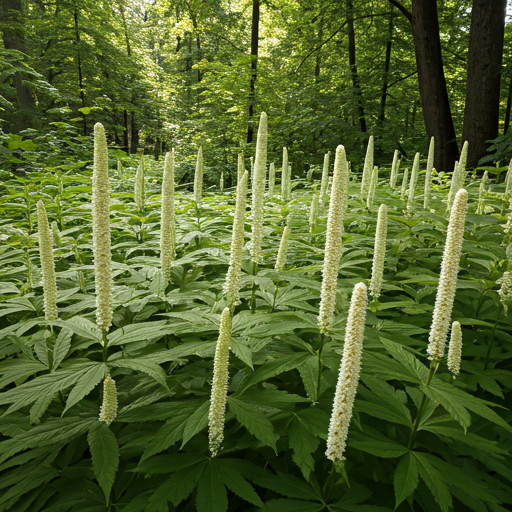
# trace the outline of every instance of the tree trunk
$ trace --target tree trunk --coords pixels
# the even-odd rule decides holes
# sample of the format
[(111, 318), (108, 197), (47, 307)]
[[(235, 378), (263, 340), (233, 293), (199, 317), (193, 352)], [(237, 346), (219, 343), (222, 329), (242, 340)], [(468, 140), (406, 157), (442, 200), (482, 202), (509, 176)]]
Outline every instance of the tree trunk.
[(444, 72), (440, 40), (436, 0), (413, 0), (411, 20), (417, 67), (419, 88), (426, 131), (426, 137), (429, 141), (433, 135), (436, 143), (434, 166), (438, 171), (452, 171), (458, 156), (458, 149), (448, 96)]
[(390, 68), (391, 54), (393, 38), (393, 31), (394, 27), (393, 20), (394, 14), (392, 5), (389, 19), (388, 30), (388, 40), (386, 46), (386, 50), (384, 66), (383, 84), (382, 85), (381, 97), (380, 110), (378, 120), (379, 127), (382, 128), (385, 120), (385, 111), (387, 96), (387, 91), (389, 83), (389, 72)]
[(130, 150), (130, 154), (136, 154), (138, 149), (139, 141), (139, 135), (138, 130), (136, 124), (136, 119), (134, 111), (132, 111), (131, 114), (131, 131)]
[[(128, 57), (131, 57), (131, 47), (129, 37), (128, 30), (125, 13), (125, 5), (123, 0), (119, 6), (123, 27), (125, 39), (127, 53)], [(123, 141), (124, 149), (129, 156), (131, 147), (130, 149), (131, 144), (129, 132), (128, 112), (125, 108), (123, 111), (123, 123), (125, 130), (123, 136)], [(133, 95), (132, 100), (133, 102)]]
[(500, 85), (506, 4), (506, 0), (473, 0), (469, 41), (466, 94), (462, 140), (469, 142), (468, 151), (467, 168), (476, 168), (479, 160), (486, 154), (487, 140), (493, 139), (498, 136), (499, 118)]
[[(83, 82), (82, 68), (81, 61), (80, 40), (80, 36), (78, 20), (78, 10), (75, 8), (74, 15), (75, 39), (77, 54), (77, 60), (78, 76), (80, 95), (81, 100), (82, 108), (86, 106), (85, 103), (85, 94)], [(87, 119), (85, 114), (81, 113), (83, 121), (83, 136), (87, 135)]]
[(510, 118), (512, 102), (512, 77), (509, 81), (506, 109), (503, 134), (505, 135), (508, 131), (510, 123)]
[(260, 0), (253, 0), (252, 22), (251, 33), (251, 74), (249, 98), (248, 116), (248, 120), (247, 143), (251, 143), (253, 139), (254, 131), (253, 121), (255, 101), (255, 85), (257, 77), (257, 67), (259, 39), (259, 27), (260, 5)]
[(352, 81), (357, 103), (359, 118), (360, 128), (363, 133), (367, 132), (366, 122), (360, 84), (356, 63), (356, 53), (354, 28), (353, 9), (353, 4), (352, 0), (346, 0), (347, 12), (346, 16), (347, 20), (348, 44), (349, 65), (351, 73)]
[[(26, 49), (23, 26), (24, 24), (24, 19), (21, 0), (2, 0), (0, 4), (3, 17), (2, 35), (5, 49), (14, 49), (25, 53)], [(22, 84), (23, 79), (20, 72), (16, 72), (13, 76), (14, 86), (15, 86), (19, 109), (16, 126), (13, 131), (19, 131), (31, 127), (33, 123), (36, 105), (31, 90)]]

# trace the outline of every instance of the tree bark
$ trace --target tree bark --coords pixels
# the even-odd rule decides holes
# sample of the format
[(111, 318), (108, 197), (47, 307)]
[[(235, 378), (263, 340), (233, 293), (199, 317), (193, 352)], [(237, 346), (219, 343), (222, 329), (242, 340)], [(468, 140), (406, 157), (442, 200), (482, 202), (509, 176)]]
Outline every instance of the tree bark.
[(510, 123), (510, 118), (512, 102), (512, 77), (509, 81), (509, 84), (507, 98), (506, 110), (505, 114), (504, 127), (503, 134), (505, 135), (508, 131)]
[(485, 155), (488, 144), (485, 142), (498, 136), (499, 120), (500, 85), (506, 4), (506, 0), (473, 0), (469, 41), (466, 94), (462, 140), (469, 142), (468, 151), (467, 168), (476, 168), (479, 160)]
[(390, 66), (394, 24), (393, 21), (394, 14), (392, 5), (389, 19), (388, 30), (388, 40), (386, 46), (386, 50), (384, 66), (383, 84), (382, 85), (381, 97), (380, 110), (378, 120), (379, 127), (382, 128), (385, 120), (385, 111), (387, 96), (387, 91), (389, 83), (389, 74)]
[[(24, 19), (21, 0), (2, 0), (0, 3), (4, 23), (2, 29), (3, 40), (5, 49), (13, 49), (25, 53), (26, 49), (24, 34)], [(34, 97), (30, 89), (23, 85), (23, 78), (20, 72), (16, 72), (13, 76), (13, 80), (16, 91), (19, 109), (16, 126), (13, 127), (15, 132), (31, 127), (33, 123), (36, 105)]]
[(251, 34), (251, 74), (249, 98), (248, 116), (248, 120), (247, 143), (251, 143), (253, 141), (254, 129), (253, 122), (254, 112), (254, 108), (256, 100), (255, 95), (255, 85), (257, 77), (257, 63), (258, 57), (259, 33), (260, 0), (253, 0), (253, 4)]
[(136, 125), (136, 121), (135, 112), (131, 110), (131, 131), (130, 150), (130, 154), (136, 154), (138, 149), (139, 141), (139, 135), (138, 130)]
[[(75, 39), (77, 54), (77, 62), (78, 78), (80, 94), (82, 108), (86, 106), (85, 103), (85, 94), (83, 82), (83, 78), (81, 61), (80, 40), (80, 36), (78, 20), (78, 10), (75, 8), (74, 15)], [(81, 113), (83, 121), (83, 136), (87, 135), (87, 118), (85, 114)]]
[[(128, 57), (131, 57), (131, 48), (126, 19), (125, 10), (125, 6), (124, 1), (120, 1), (119, 8), (121, 15), (126, 46), (127, 53)], [(123, 136), (123, 143), (124, 149), (129, 156), (130, 152), (130, 139), (129, 130), (128, 113), (125, 107), (123, 111), (123, 124), (125, 129)]]
[(433, 135), (436, 143), (436, 150), (434, 160), (434, 167), (439, 171), (452, 171), (458, 156), (458, 149), (448, 96), (444, 72), (440, 40), (436, 0), (413, 0), (411, 21), (418, 75), (419, 88), (426, 131), (426, 137), (429, 141)]

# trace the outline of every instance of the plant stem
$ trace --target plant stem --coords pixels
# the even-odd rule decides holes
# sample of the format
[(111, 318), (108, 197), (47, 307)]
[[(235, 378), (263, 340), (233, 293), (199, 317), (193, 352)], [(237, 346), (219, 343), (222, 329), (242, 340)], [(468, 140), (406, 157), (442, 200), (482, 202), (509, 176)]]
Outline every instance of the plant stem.
[[(406, 449), (411, 449), (417, 434), (418, 429), (420, 424), (427, 401), (427, 396), (424, 394), (416, 417), (411, 432), (408, 444)], [(439, 361), (432, 361), (430, 367), (429, 373), (426, 380), (425, 385), (429, 386), (433, 377), (436, 372), (439, 365)]]
[(492, 333), (491, 338), (487, 352), (486, 357), (484, 368), (484, 372), (487, 369), (489, 361), (490, 354), (492, 349), (495, 337), (495, 333), (497, 328), (498, 323), (501, 312), (502, 307), (501, 302), (500, 302), (495, 322)]
[(106, 364), (108, 357), (108, 345), (107, 330), (102, 330), (102, 334), (103, 354), (103, 360)]
[(316, 391), (315, 402), (317, 402), (319, 397), (319, 391), (321, 382), (322, 370), (323, 366), (322, 361), (322, 353), (325, 341), (325, 334), (322, 333), (320, 336), (320, 345), (318, 351), (318, 373), (317, 386)]
[(335, 468), (334, 464), (333, 464), (329, 475), (324, 485), (323, 490), (324, 502), (326, 505), (329, 501), (331, 497), (332, 492), (337, 476), (337, 471), (336, 473)]
[[(251, 312), (253, 315), (256, 311), (256, 294), (255, 296), (256, 289), (256, 283), (254, 279), (252, 287), (251, 304)], [(252, 262), (252, 274), (255, 278), (258, 272), (258, 263), (254, 262)]]

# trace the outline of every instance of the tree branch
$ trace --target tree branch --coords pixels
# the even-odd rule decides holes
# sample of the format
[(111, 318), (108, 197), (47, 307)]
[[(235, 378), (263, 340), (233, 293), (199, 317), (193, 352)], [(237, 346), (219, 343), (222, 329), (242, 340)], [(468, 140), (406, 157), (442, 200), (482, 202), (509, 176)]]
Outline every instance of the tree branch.
[(388, 85), (388, 89), (401, 81), (405, 80), (414, 75), (417, 74), (417, 70), (415, 70), (415, 71), (394, 81), (389, 84)]
[(412, 14), (408, 9), (398, 2), (398, 0), (388, 0), (391, 4), (397, 7), (408, 20), (410, 22), (412, 22)]

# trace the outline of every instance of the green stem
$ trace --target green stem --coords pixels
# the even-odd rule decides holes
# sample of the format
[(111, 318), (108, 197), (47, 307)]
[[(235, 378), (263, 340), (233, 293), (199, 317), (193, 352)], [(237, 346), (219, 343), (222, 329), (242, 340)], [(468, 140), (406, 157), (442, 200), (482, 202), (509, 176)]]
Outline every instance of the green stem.
[(486, 357), (484, 368), (484, 372), (487, 369), (489, 361), (490, 354), (493, 346), (496, 331), (502, 308), (501, 301), (499, 305), (495, 323), (493, 329), (492, 333), (491, 338), (487, 352)]
[(333, 464), (329, 475), (327, 479), (323, 488), (324, 503), (327, 504), (329, 501), (331, 497), (332, 491), (336, 481), (337, 477), (337, 471), (336, 473), (335, 468), (334, 464)]
[(103, 360), (106, 364), (108, 357), (108, 345), (107, 330), (102, 330), (102, 334), (103, 354)]
[[(427, 397), (424, 393), (423, 396), (417, 415), (414, 421), (413, 428), (412, 428), (407, 448), (409, 450), (412, 448), (423, 414), (427, 401)], [(430, 367), (429, 373), (426, 380), (425, 385), (429, 386), (433, 377), (436, 372), (439, 365), (439, 361), (432, 361)]]
[(322, 360), (322, 353), (325, 341), (326, 336), (322, 333), (320, 336), (320, 345), (318, 351), (318, 374), (316, 391), (315, 402), (317, 402), (319, 397), (319, 392), (321, 381), (322, 371), (323, 367)]
[[(256, 311), (256, 283), (254, 279), (252, 287), (251, 302), (251, 312), (253, 315)], [(253, 261), (252, 264), (252, 274), (255, 278), (256, 277), (258, 272), (258, 263), (257, 263)]]

